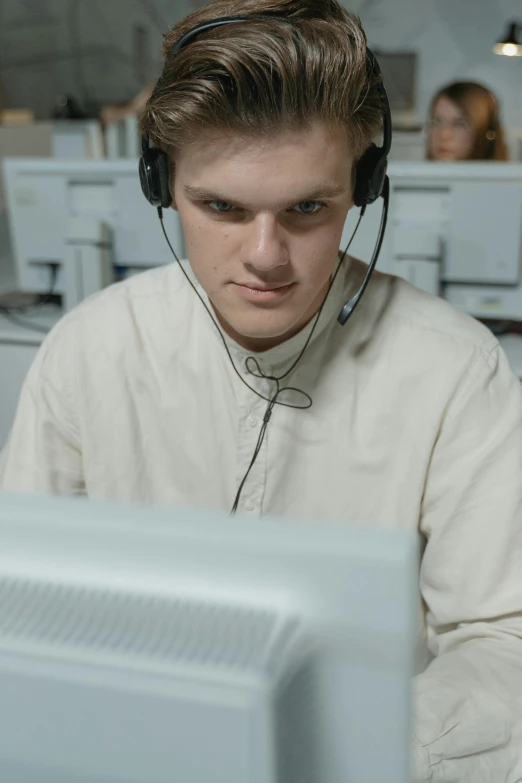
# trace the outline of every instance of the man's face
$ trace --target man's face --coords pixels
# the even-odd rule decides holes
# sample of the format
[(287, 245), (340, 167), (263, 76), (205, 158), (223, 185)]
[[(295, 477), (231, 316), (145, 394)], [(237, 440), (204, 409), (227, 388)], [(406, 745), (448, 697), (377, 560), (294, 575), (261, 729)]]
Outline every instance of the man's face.
[(312, 319), (323, 302), (338, 256), (340, 241), (348, 210), (353, 204), (352, 170), (354, 162), (343, 131), (317, 123), (307, 129), (283, 133), (263, 141), (239, 137), (219, 138), (207, 134), (182, 150), (175, 160), (174, 206), (179, 212), (185, 233), (188, 255), (194, 273), (210, 299), (219, 321), (227, 334), (248, 350), (263, 351), (281, 343), (295, 334)]

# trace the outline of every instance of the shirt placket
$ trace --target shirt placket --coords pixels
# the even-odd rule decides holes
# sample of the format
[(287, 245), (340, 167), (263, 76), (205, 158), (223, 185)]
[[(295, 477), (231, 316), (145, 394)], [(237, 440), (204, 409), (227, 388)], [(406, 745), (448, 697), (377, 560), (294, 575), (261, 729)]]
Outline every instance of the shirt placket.
[[(270, 382), (249, 376), (248, 383), (267, 399), (263, 399), (253, 392), (245, 387), (241, 392), (239, 411), (237, 454), (237, 470), (236, 477), (238, 489), (246, 474), (254, 456), (268, 406), (268, 399), (273, 393)], [(267, 452), (270, 425), (266, 432), (255, 462), (244, 485), (238, 506), (238, 512), (254, 516), (261, 516), (267, 477)], [(268, 375), (269, 369), (265, 368), (264, 372)]]

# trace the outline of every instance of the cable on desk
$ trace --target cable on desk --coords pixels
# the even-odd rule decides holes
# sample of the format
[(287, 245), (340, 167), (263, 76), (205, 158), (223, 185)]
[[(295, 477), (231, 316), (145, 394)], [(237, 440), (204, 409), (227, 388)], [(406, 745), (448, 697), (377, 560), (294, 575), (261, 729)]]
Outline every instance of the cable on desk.
[(7, 308), (0, 307), (0, 314), (13, 323), (31, 331), (47, 334), (50, 331), (50, 327), (46, 327), (41, 324), (36, 324), (22, 318), (14, 314)]
[(51, 283), (48, 291), (37, 304), (24, 307), (8, 307), (0, 305), (0, 314), (13, 323), (21, 327), (32, 331), (46, 334), (50, 331), (50, 327), (46, 327), (41, 324), (34, 323), (30, 321), (26, 321), (20, 314), (34, 313), (39, 311), (42, 307), (50, 303), (54, 295), (58, 272), (58, 264), (50, 264), (51, 268)]
[(2, 304), (0, 301), (0, 312), (5, 313), (23, 314), (36, 312), (48, 304), (52, 303), (55, 293), (59, 265), (56, 263), (50, 263), (51, 269), (51, 281), (49, 289), (40, 299), (37, 303), (28, 305), (16, 305)]

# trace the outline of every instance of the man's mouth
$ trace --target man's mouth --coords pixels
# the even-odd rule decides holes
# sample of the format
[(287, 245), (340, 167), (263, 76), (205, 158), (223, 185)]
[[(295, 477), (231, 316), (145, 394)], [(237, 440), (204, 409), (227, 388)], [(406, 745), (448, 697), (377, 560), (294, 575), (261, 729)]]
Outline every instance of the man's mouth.
[(279, 284), (269, 284), (253, 283), (246, 282), (236, 284), (252, 290), (267, 291), (273, 291), (289, 287), (293, 283)]
[(256, 302), (270, 302), (281, 298), (288, 294), (294, 287), (296, 283), (282, 284), (277, 284), (265, 285), (257, 283), (232, 283), (233, 287), (239, 295), (248, 300)]

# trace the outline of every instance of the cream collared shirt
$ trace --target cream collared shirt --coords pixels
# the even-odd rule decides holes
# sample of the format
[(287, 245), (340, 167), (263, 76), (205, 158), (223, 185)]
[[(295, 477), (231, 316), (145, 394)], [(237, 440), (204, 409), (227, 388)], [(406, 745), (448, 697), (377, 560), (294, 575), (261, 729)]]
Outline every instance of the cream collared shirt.
[[(258, 458), (242, 493), (239, 511), (247, 514), (325, 518), (418, 531), (425, 545), (420, 575), (423, 634), (418, 647), (434, 660), (416, 678), (415, 781), (513, 783), (522, 779), (522, 390), (495, 338), (485, 328), (442, 302), (386, 275), (376, 274), (355, 314), (344, 328), (337, 323), (337, 314), (364, 275), (364, 265), (354, 262), (339, 275), (303, 360), (281, 383), (304, 390), (314, 401), (309, 410), (275, 406)], [(63, 493), (162, 504), (185, 504), (229, 510), (255, 450), (267, 403), (242, 383), (232, 368), (220, 335), (176, 265), (158, 268), (99, 293), (64, 318), (45, 341), (26, 379), (10, 440), (0, 459), (0, 487), (6, 490)], [(283, 375), (294, 361), (308, 336), (309, 327), (288, 342), (256, 357), (264, 375)], [(238, 371), (264, 398), (273, 394), (273, 383), (246, 370), (247, 352), (225, 337)]]

